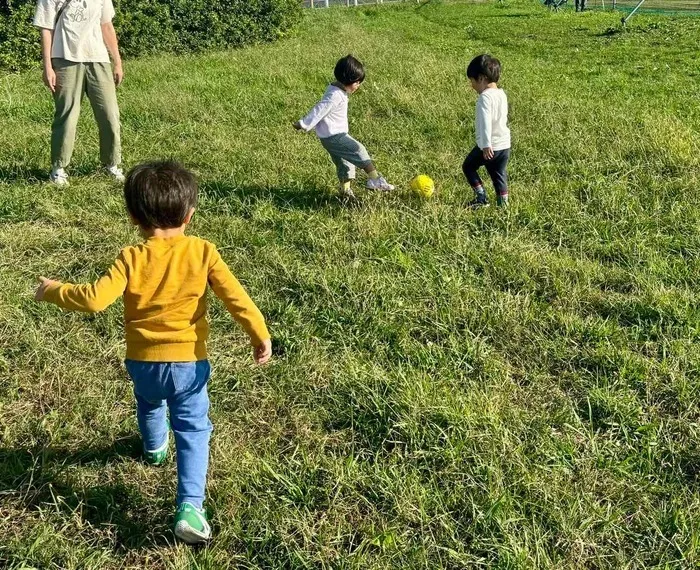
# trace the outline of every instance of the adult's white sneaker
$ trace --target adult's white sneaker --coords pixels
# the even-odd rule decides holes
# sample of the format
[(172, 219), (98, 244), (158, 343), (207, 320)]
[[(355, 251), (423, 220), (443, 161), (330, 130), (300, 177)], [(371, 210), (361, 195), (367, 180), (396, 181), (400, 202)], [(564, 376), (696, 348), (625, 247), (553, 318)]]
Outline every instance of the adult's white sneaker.
[(113, 177), (116, 182), (122, 183), (126, 180), (122, 170), (118, 166), (114, 165), (112, 166), (107, 166), (106, 169), (107, 173), (112, 177)]
[(50, 174), (50, 182), (58, 186), (69, 186), (69, 182), (67, 174), (63, 168), (53, 168)]

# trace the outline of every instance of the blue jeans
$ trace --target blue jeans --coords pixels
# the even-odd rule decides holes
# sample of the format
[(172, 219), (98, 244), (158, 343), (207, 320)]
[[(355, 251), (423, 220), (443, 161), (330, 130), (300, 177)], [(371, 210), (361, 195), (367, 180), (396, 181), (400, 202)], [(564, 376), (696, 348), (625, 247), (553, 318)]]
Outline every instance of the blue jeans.
[(134, 392), (137, 403), (137, 418), (145, 449), (151, 451), (160, 449), (167, 442), (168, 428), (166, 417), (166, 405), (170, 412), (170, 422), (175, 437), (178, 479), (177, 504), (188, 502), (198, 508), (202, 508), (205, 490), (209, 451), (209, 442), (212, 425), (208, 416), (209, 400), (206, 388), (211, 369), (208, 361), (166, 363), (126, 360), (125, 365), (134, 385)]

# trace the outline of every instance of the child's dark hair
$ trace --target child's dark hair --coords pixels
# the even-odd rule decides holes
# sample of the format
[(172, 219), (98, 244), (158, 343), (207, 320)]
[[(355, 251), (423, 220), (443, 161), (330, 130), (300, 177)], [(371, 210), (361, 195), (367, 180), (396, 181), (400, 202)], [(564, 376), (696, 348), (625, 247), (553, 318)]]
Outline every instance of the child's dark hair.
[(365, 78), (364, 68), (361, 62), (351, 55), (347, 55), (347, 56), (339, 60), (336, 64), (334, 71), (334, 75), (337, 81), (343, 85), (347, 86), (357, 82), (362, 82)]
[(178, 162), (170, 160), (143, 163), (136, 166), (128, 173), (124, 188), (124, 196), (128, 212), (142, 229), (164, 229), (180, 227), (184, 222), (191, 208), (197, 205), (198, 188), (195, 176)]
[(501, 72), (501, 65), (499, 60), (487, 54), (483, 54), (474, 58), (469, 64), (467, 68), (467, 77), (477, 80), (481, 75), (485, 76), (490, 83), (498, 83)]

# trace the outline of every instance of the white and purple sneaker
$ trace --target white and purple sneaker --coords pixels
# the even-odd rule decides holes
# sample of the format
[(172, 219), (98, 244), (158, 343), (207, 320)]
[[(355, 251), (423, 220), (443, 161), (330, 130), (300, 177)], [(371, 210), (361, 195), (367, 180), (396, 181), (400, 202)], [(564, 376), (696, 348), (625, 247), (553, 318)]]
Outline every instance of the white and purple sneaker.
[(369, 178), (366, 183), (366, 188), (372, 190), (387, 191), (391, 191), (395, 189), (394, 185), (389, 184), (383, 176), (379, 175), (379, 178)]

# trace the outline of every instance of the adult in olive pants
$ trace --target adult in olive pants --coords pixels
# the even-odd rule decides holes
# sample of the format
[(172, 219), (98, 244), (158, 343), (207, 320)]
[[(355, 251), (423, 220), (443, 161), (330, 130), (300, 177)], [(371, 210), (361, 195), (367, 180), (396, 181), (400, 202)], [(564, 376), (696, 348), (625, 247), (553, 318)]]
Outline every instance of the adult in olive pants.
[(586, 8), (587, 0), (575, 0), (575, 8), (577, 12), (579, 11), (583, 12)]
[(112, 22), (115, 13), (112, 0), (38, 0), (33, 24), (40, 28), (44, 69), (44, 82), (53, 94), (55, 109), (51, 139), (51, 181), (60, 185), (68, 185), (68, 177), (65, 170), (71, 160), (83, 96), (88, 95), (98, 126), (100, 143), (100, 158), (108, 173), (119, 181), (123, 180), (123, 175), (119, 167), (121, 160), (120, 127), (116, 88), (123, 81), (123, 73), (117, 38)]
[(121, 161), (120, 130), (120, 120), (115, 88), (110, 64), (97, 62), (85, 63), (72, 62), (64, 59), (53, 59), (52, 64), (56, 79), (55, 89), (53, 93), (55, 104), (55, 112), (52, 126), (51, 147), (52, 166), (65, 168), (71, 160), (83, 95), (88, 96), (99, 130), (100, 158), (103, 165), (119, 165)]

